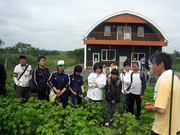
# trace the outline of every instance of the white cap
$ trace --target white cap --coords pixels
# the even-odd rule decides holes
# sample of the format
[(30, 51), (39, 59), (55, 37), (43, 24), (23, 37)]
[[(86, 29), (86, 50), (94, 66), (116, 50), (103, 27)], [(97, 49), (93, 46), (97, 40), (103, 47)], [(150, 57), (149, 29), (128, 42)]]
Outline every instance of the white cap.
[(64, 60), (58, 60), (57, 66), (64, 66)]

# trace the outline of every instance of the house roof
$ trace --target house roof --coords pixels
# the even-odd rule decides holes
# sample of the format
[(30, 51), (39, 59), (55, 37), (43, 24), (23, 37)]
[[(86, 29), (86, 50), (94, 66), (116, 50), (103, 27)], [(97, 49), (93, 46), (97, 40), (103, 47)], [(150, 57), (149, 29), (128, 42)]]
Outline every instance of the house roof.
[[(124, 11), (116, 13), (115, 13), (104, 18), (99, 21), (89, 29), (89, 30), (85, 35), (84, 37), (83, 35), (83, 40), (85, 40), (88, 35), (99, 25), (103, 22), (115, 22), (119, 21), (124, 22), (129, 22), (131, 23), (139, 21), (137, 22), (139, 23), (145, 23), (151, 28), (155, 31), (161, 33), (162, 37), (163, 36), (165, 40), (165, 42), (169, 42), (168, 38), (167, 37), (164, 32), (160, 29), (160, 27), (151, 20), (142, 15), (141, 14), (130, 11)], [(127, 13), (128, 14), (132, 17), (128, 18), (126, 17), (128, 17)]]

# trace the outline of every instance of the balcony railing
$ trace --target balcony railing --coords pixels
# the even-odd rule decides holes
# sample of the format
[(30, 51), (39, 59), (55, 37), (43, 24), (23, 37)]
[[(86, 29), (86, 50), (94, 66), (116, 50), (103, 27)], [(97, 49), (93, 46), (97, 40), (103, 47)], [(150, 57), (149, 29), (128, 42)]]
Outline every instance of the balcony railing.
[(125, 40), (140, 41), (164, 41), (164, 39), (162, 35), (158, 33), (144, 33), (138, 34), (140, 33), (126, 33), (112, 32), (108, 33), (104, 32), (94, 32), (90, 33), (87, 37), (87, 39), (94, 40)]

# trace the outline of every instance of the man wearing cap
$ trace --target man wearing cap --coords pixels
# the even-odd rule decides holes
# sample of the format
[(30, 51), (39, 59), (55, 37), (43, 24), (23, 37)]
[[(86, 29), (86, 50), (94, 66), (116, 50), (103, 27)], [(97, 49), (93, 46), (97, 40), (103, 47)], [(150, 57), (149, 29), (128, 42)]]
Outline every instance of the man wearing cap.
[(48, 78), (49, 80), (50, 73), (48, 68), (44, 66), (46, 65), (45, 64), (46, 60), (44, 56), (40, 56), (37, 58), (38, 66), (35, 70), (34, 70), (32, 75), (32, 79), (37, 89), (37, 98), (40, 100), (45, 100), (49, 101), (49, 88), (47, 84)]
[(14, 81), (16, 85), (16, 97), (19, 98), (25, 98), (26, 100), (28, 99), (30, 94), (29, 85), (29, 81), (31, 78), (31, 65), (27, 64), (26, 61), (26, 56), (20, 56), (19, 61), (20, 59), (20, 64), (16, 65), (14, 69), (13, 78)]
[(57, 64), (57, 71), (53, 72), (49, 79), (49, 83), (57, 95), (57, 96), (56, 100), (57, 98), (61, 103), (62, 101), (63, 107), (65, 109), (68, 103), (68, 92), (67, 90), (69, 86), (69, 79), (68, 75), (64, 72), (64, 60), (59, 60)]

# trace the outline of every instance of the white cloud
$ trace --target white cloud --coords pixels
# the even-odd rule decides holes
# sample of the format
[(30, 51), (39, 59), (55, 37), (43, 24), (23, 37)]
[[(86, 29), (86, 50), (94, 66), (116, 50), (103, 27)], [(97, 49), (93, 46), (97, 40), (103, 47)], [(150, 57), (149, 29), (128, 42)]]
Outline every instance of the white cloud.
[(154, 22), (163, 30), (170, 40), (168, 51), (172, 52), (175, 49), (180, 50), (180, 39), (180, 32), (179, 34), (180, 29), (178, 26), (180, 23), (179, 9), (180, 1), (178, 0), (170, 1), (172, 0), (153, 0), (149, 1), (141, 0), (134, 1), (130, 0), (123, 1), (117, 0), (66, 0), (26, 0), (22, 1), (16, 0), (0, 0), (0, 37), (6, 44), (6, 46), (14, 45), (18, 42), (22, 42), (29, 43), (36, 47), (47, 49), (60, 50), (70, 50), (84, 47), (83, 43), (82, 38), (91, 27), (97, 22), (103, 18), (111, 14), (125, 10), (133, 11), (141, 14), (152, 20)]

